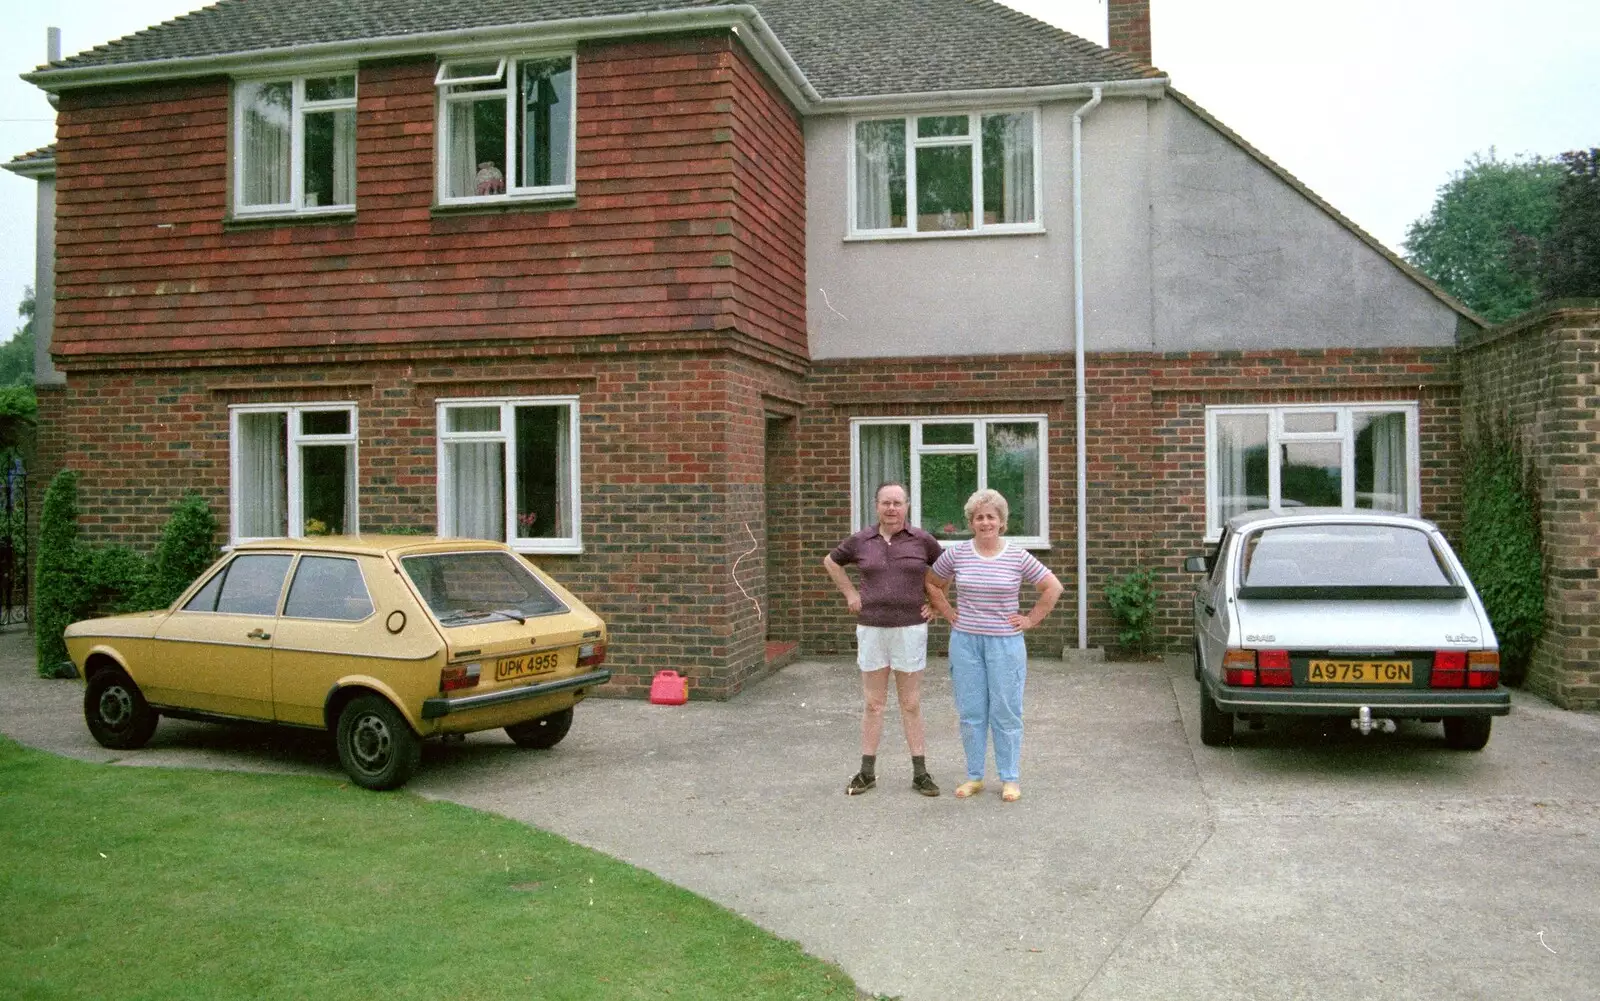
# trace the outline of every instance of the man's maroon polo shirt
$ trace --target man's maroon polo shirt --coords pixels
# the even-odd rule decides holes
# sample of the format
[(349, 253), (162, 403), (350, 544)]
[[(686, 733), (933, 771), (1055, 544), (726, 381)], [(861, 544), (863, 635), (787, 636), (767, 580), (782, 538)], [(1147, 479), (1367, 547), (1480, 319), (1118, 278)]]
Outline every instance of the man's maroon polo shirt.
[(920, 528), (907, 525), (886, 541), (876, 524), (849, 537), (829, 554), (832, 560), (841, 566), (854, 563), (858, 566), (861, 609), (857, 623), (868, 626), (897, 627), (921, 624), (924, 620), (920, 610), (926, 601), (924, 585), (926, 571), (943, 551), (939, 542)]

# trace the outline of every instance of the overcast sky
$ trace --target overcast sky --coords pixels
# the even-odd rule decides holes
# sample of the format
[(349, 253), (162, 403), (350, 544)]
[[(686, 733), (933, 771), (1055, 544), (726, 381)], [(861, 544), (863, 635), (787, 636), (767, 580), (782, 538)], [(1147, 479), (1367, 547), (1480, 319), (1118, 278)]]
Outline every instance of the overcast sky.
[[(1587, 0), (1152, 0), (1153, 59), (1177, 87), (1387, 245), (1400, 251), (1406, 226), (1428, 211), (1437, 189), (1471, 154), (1495, 148), (1503, 158), (1528, 152), (1547, 156), (1600, 143), (1600, 1)], [(41, 92), (15, 77), (44, 61), (46, 26), (62, 28), (64, 53), (75, 53), (200, 7), (190, 0), (10, 0), (0, 38), (0, 157), (5, 160), (53, 141), (52, 111)], [(16, 328), (15, 307), (34, 275), (34, 182), (0, 171), (0, 338)], [(1104, 0), (1010, 0), (1009, 5), (1101, 44), (1106, 41)]]

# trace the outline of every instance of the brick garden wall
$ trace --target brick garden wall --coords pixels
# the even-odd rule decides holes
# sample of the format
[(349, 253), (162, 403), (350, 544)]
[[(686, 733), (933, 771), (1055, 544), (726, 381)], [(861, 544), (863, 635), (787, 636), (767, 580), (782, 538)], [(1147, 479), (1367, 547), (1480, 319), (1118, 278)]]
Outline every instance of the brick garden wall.
[(1553, 305), (1464, 340), (1459, 351), (1463, 386), (1462, 436), (1469, 441), (1481, 420), (1507, 420), (1521, 440), (1525, 456), (1531, 461), (1540, 494), (1545, 572), (1546, 625), (1529, 669), (1526, 687), (1567, 708), (1600, 708), (1600, 520), (1595, 513), (1600, 491), (1600, 302)]

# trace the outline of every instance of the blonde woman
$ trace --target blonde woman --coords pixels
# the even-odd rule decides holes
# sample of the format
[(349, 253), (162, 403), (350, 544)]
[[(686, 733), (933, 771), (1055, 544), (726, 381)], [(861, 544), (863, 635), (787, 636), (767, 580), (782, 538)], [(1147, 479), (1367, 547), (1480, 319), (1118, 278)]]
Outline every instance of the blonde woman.
[[(1023, 632), (1040, 624), (1054, 607), (1064, 588), (1054, 574), (1024, 549), (1010, 545), (1001, 536), (1008, 519), (1008, 502), (998, 491), (984, 489), (973, 494), (963, 508), (974, 537), (944, 550), (927, 574), (926, 591), (932, 609), (951, 623), (949, 661), (967, 767), (967, 780), (955, 790), (955, 797), (965, 799), (982, 792), (987, 750), (991, 735), (1004, 802), (1015, 802), (1021, 798), (1019, 767), (1022, 731), (1022, 704), (1027, 658)], [(1020, 592), (1023, 581), (1034, 584), (1039, 596), (1028, 614), (1020, 614)], [(956, 583), (956, 609), (951, 608), (947, 591)]]

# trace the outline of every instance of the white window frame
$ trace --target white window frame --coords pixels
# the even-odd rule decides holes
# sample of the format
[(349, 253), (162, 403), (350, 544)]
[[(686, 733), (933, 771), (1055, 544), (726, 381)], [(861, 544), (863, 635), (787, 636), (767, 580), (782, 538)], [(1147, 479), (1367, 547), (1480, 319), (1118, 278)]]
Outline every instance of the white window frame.
[[(541, 201), (570, 199), (576, 195), (576, 143), (579, 89), (575, 51), (562, 50), (551, 52), (529, 52), (516, 55), (459, 55), (441, 60), (435, 78), (436, 106), (436, 200), (439, 205), (501, 204), (507, 201)], [(568, 178), (563, 183), (539, 186), (514, 186), (518, 165), (516, 79), (520, 63), (556, 60), (568, 59), (571, 76), (571, 110), (567, 141)], [(451, 104), (480, 100), (495, 95), (497, 91), (474, 91), (452, 94), (449, 88), (460, 85), (498, 82), (503, 83), (498, 92), (504, 96), (506, 117), (504, 193), (452, 197), (449, 193), (449, 142), (448, 110)], [(451, 67), (465, 63), (499, 62), (495, 74), (450, 78)]]
[[(850, 426), (851, 533), (867, 528), (862, 519), (860, 449), (861, 427), (876, 425), (910, 425), (910, 467), (908, 471), (908, 523), (922, 528), (921, 501), (921, 455), (954, 454), (976, 454), (979, 490), (987, 486), (987, 424), (1037, 424), (1039, 449), (1038, 498), (1041, 534), (1030, 536), (1004, 536), (1007, 540), (1023, 548), (1042, 550), (1051, 548), (1050, 536), (1048, 417), (1042, 414), (984, 414), (976, 415), (852, 418)], [(974, 428), (973, 444), (922, 444), (923, 425), (957, 424), (970, 423)], [(939, 540), (947, 548), (958, 540)]]
[[(851, 118), (848, 123), (847, 146), (847, 240), (922, 239), (1044, 233), (1042, 111), (1038, 106), (1008, 107), (1001, 106), (977, 109), (927, 110), (897, 114), (871, 114)], [(1033, 127), (1033, 187), (1034, 220), (1026, 223), (984, 224), (983, 219), (983, 179), (981, 123), (984, 116), (1022, 113), (1031, 112)], [(907, 226), (898, 228), (866, 229), (857, 226), (857, 125), (861, 123), (903, 120), (905, 131), (906, 167), (906, 204)], [(973, 228), (965, 230), (924, 232), (918, 230), (916, 163), (916, 149), (969, 144), (972, 152), (973, 196)], [(916, 121), (922, 117), (949, 117), (962, 115), (969, 117), (968, 135), (918, 138)]]
[[(440, 399), (436, 401), (437, 480), (437, 532), (443, 536), (446, 526), (455, 522), (451, 485), (452, 477), (448, 444), (454, 442), (499, 442), (504, 444), (505, 479), (504, 520), (506, 538), (502, 540), (518, 552), (552, 554), (579, 554), (583, 552), (582, 542), (579, 397), (574, 395), (525, 397), (472, 397)], [(566, 407), (568, 412), (568, 467), (570, 474), (565, 501), (570, 512), (571, 533), (567, 536), (554, 538), (525, 538), (516, 536), (517, 502), (515, 411), (518, 407)], [(456, 407), (486, 407), (497, 406), (500, 410), (499, 431), (447, 431), (447, 410)]]
[[(347, 444), (350, 465), (347, 484), (351, 524), (345, 527), (344, 535), (360, 534), (358, 405), (349, 401), (320, 403), (230, 405), (230, 431), (229, 442), (230, 464), (230, 544), (235, 545), (264, 537), (238, 535), (238, 527), (241, 522), (241, 498), (240, 487), (242, 480), (239, 422), (243, 414), (286, 413), (286, 503), (289, 538), (303, 538), (304, 508), (301, 474), (301, 446)], [(301, 432), (301, 417), (304, 412), (345, 410), (349, 417), (349, 432), (342, 434), (305, 434)]]
[[(1406, 413), (1407, 490), (1407, 515), (1420, 516), (1420, 407), (1416, 401), (1383, 402), (1251, 405), (1247, 404), (1207, 406), (1205, 416), (1205, 467), (1206, 541), (1218, 541), (1222, 530), (1214, 449), (1217, 439), (1217, 418), (1221, 415), (1263, 415), (1267, 417), (1268, 499), (1275, 507), (1281, 499), (1281, 444), (1296, 442), (1332, 441), (1341, 444), (1341, 508), (1355, 511), (1355, 418), (1363, 413)], [(1284, 429), (1284, 415), (1317, 411), (1337, 413), (1336, 429), (1324, 432), (1291, 432)]]
[[(359, 74), (355, 66), (343, 66), (289, 75), (283, 74), (234, 78), (230, 91), (230, 106), (232, 117), (232, 205), (234, 217), (241, 218), (292, 215), (348, 215), (356, 209), (356, 182), (352, 180), (350, 202), (342, 204), (310, 207), (304, 206), (305, 142), (304, 118), (309, 113), (356, 109), (359, 95)], [(239, 103), (240, 84), (291, 83), (293, 90), (291, 105), (290, 202), (265, 205), (247, 205), (243, 203), (245, 160), (244, 115)], [(354, 89), (352, 97), (309, 102), (304, 96), (307, 78), (351, 76)], [(352, 128), (350, 156), (353, 162), (356, 155), (357, 139)]]

